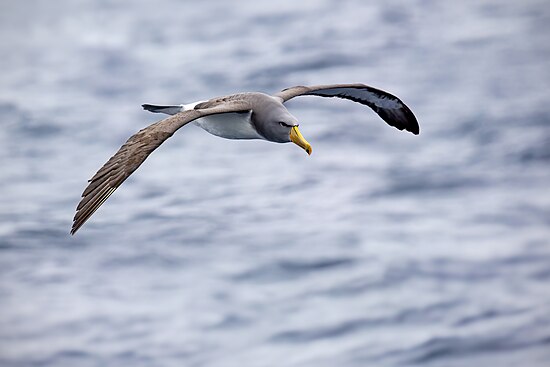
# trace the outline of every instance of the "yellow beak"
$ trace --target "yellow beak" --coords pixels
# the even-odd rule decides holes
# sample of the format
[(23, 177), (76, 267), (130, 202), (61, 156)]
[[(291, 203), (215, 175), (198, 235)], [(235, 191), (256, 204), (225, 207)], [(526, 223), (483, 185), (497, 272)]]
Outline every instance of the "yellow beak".
[(311, 146), (305, 139), (300, 132), (297, 126), (293, 126), (291, 129), (290, 134), (290, 140), (297, 145), (304, 149), (308, 154), (309, 155), (311, 155), (312, 150)]

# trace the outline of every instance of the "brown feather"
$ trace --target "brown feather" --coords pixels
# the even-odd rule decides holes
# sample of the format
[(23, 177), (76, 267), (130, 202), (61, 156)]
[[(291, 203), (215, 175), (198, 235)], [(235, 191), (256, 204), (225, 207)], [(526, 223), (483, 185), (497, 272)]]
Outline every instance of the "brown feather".
[(227, 113), (242, 112), (250, 110), (248, 104), (243, 99), (217, 105), (213, 105), (209, 108), (197, 110), (184, 111), (148, 126), (130, 137), (121, 147), (97, 172), (90, 180), (83, 193), (73, 220), (71, 234), (75, 233), (133, 172), (145, 161), (147, 157), (167, 139), (173, 135), (179, 128), (196, 119), (204, 116)]

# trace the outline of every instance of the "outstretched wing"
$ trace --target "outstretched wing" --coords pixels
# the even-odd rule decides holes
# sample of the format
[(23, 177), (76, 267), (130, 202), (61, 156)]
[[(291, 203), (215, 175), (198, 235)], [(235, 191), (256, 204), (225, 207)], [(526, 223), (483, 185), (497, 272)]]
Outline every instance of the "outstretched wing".
[(299, 95), (312, 95), (326, 97), (336, 97), (351, 100), (366, 105), (375, 111), (384, 121), (400, 130), (404, 129), (415, 134), (419, 134), (419, 126), (415, 116), (409, 108), (397, 97), (387, 92), (362, 84), (336, 84), (332, 85), (324, 85), (307, 87), (305, 86), (297, 86), (285, 89), (274, 95), (284, 102)]
[(226, 113), (245, 112), (250, 110), (245, 102), (241, 101), (205, 109), (184, 111), (155, 123), (141, 130), (129, 138), (113, 157), (109, 159), (89, 181), (88, 185), (82, 194), (82, 198), (77, 207), (71, 231), (71, 235), (75, 233), (130, 175), (142, 164), (151, 153), (180, 128), (190, 122), (203, 116)]

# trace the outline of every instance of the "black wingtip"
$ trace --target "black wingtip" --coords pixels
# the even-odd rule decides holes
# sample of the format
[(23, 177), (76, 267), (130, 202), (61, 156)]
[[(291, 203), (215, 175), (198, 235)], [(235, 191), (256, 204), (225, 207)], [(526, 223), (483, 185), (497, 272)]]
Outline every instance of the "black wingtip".
[(401, 102), (402, 105), (400, 109), (395, 110), (378, 108), (377, 106), (374, 106), (373, 109), (387, 124), (396, 128), (403, 131), (404, 130), (409, 132), (415, 135), (419, 135), (420, 129), (417, 119), (409, 108)]
[(420, 131), (420, 128), (418, 122), (412, 113), (411, 111), (411, 114), (413, 119), (411, 120), (409, 125), (407, 129), (406, 130), (414, 134), (415, 135), (419, 135)]
[(419, 135), (420, 131), (420, 128), (417, 120), (415, 116), (409, 108), (405, 105), (404, 105), (407, 110), (407, 121), (408, 125), (406, 129), (408, 131), (414, 134), (415, 135)]
[(396, 114), (388, 113), (388, 111), (380, 110), (375, 110), (388, 124), (398, 128), (398, 129), (403, 130), (403, 129), (415, 135), (419, 135), (420, 131), (419, 124), (414, 114), (411, 109), (400, 100), (401, 108), (399, 109), (400, 113)]

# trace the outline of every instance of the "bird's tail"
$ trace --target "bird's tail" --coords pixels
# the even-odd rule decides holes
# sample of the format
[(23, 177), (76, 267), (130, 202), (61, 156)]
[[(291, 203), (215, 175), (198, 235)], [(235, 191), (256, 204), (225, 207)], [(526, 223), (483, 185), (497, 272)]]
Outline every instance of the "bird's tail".
[(142, 106), (144, 110), (146, 110), (155, 113), (164, 113), (166, 114), (173, 115), (177, 113), (185, 110), (184, 106), (182, 105), (159, 105), (143, 104)]

